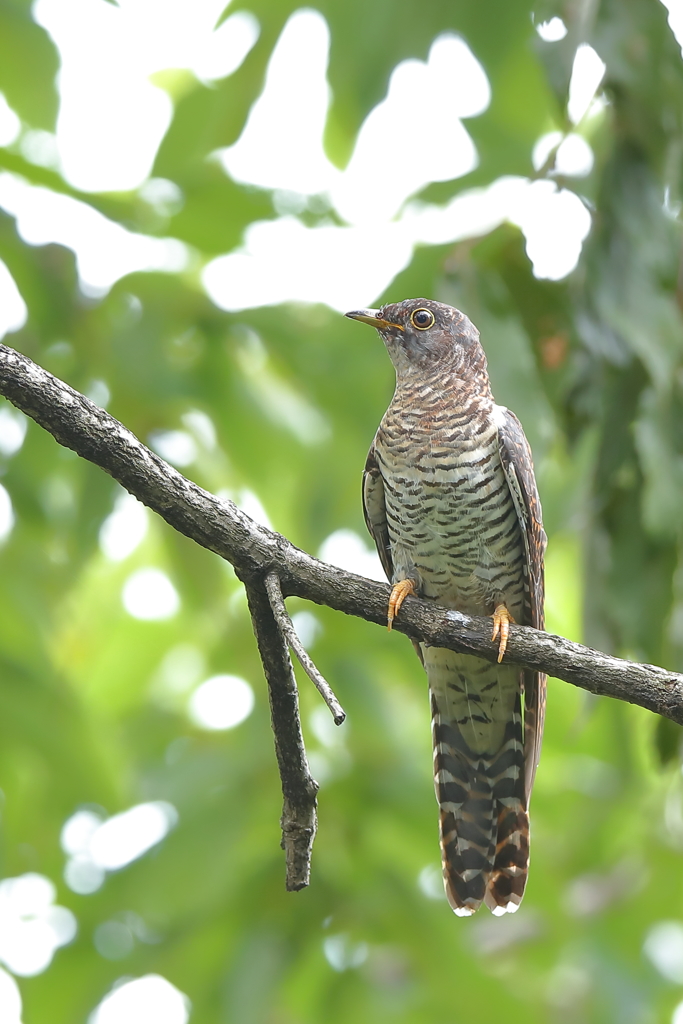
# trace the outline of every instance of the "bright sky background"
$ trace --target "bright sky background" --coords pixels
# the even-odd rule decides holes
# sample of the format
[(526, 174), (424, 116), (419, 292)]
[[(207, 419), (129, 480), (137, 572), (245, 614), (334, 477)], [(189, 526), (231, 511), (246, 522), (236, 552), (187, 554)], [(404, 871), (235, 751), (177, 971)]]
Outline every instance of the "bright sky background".
[[(536, 276), (558, 280), (574, 269), (591, 222), (589, 211), (576, 194), (547, 181), (508, 178), (461, 195), (442, 208), (413, 202), (409, 198), (430, 182), (456, 178), (475, 168), (479, 157), (461, 118), (482, 114), (491, 100), (486, 73), (462, 39), (450, 33), (435, 39), (426, 61), (406, 60), (394, 69), (386, 98), (370, 112), (361, 129), (349, 166), (341, 172), (325, 157), (322, 141), (330, 94), (326, 78), (330, 34), (323, 16), (306, 8), (290, 17), (270, 59), (264, 91), (253, 107), (239, 141), (213, 156), (234, 179), (272, 190), (278, 216), (250, 225), (241, 247), (210, 262), (201, 275), (208, 294), (223, 309), (234, 310), (289, 300), (324, 302), (339, 310), (372, 303), (410, 259), (416, 243), (447, 243), (485, 232), (506, 219), (521, 226)], [(0, 99), (0, 142), (12, 143), (33, 161), (60, 168), (69, 183), (85, 191), (140, 189), (148, 202), (163, 202), (174, 185), (149, 179), (153, 159), (173, 114), (170, 97), (149, 81), (153, 72), (183, 67), (208, 82), (234, 72), (258, 38), (259, 26), (253, 15), (238, 11), (213, 31), (225, 0), (121, 0), (118, 7), (99, 0), (37, 0), (33, 12), (60, 49), (60, 112), (55, 136), (24, 127)], [(0, 173), (0, 206), (16, 216), (20, 234), (33, 245), (56, 241), (74, 250), (82, 286), (89, 295), (103, 294), (127, 272), (149, 269), (177, 271), (187, 266), (192, 256), (179, 240), (151, 238), (122, 229), (86, 205)], [(425, 123), (451, 124), (445, 146), (415, 147), (388, 168), (377, 161), (373, 139), (383, 132), (389, 133), (416, 109)], [(568, 106), (574, 124), (589, 112), (605, 68), (595, 52), (585, 44), (577, 52)], [(558, 145), (558, 168), (577, 179), (591, 171), (593, 153), (581, 134), (572, 133), (565, 139), (555, 133), (538, 141), (533, 156), (538, 167)], [(25, 319), (25, 305), (4, 265), (0, 264), (0, 334), (17, 328)], [(347, 226), (306, 227), (296, 215), (314, 205), (334, 207)], [(538, 26), (539, 36), (552, 42), (567, 32), (559, 18)], [(271, 159), (273, 139), (279, 139), (277, 163)]]

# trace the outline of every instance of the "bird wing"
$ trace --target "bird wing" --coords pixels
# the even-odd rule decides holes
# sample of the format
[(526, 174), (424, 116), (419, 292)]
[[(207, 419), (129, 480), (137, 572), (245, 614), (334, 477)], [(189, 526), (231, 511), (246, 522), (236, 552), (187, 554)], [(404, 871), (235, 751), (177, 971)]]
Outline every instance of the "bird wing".
[(362, 487), (363, 507), (366, 525), (375, 543), (381, 563), (388, 580), (392, 583), (393, 573), (393, 563), (391, 553), (385, 499), (384, 485), (376, 454), (374, 442), (368, 454), (364, 470)]
[[(547, 539), (543, 528), (541, 506), (535, 479), (531, 451), (519, 420), (511, 411), (501, 407), (502, 416), (498, 432), (500, 458), (509, 486), (524, 540), (525, 554), (526, 597), (525, 624), (538, 629), (544, 629), (544, 555)], [(547, 675), (524, 670), (523, 677), (524, 690), (525, 778), (527, 806), (539, 758), (545, 713)]]
[[(363, 508), (366, 525), (375, 543), (382, 566), (389, 582), (393, 582), (394, 571), (386, 511), (384, 484), (377, 458), (374, 441), (369, 451), (364, 470), (362, 488)], [(424, 667), (424, 656), (420, 643), (411, 639), (412, 646)]]

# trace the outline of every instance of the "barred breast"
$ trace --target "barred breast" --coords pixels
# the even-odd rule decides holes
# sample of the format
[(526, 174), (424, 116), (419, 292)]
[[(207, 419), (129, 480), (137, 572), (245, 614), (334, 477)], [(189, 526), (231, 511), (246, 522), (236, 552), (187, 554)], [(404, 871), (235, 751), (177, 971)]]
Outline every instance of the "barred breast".
[(427, 384), (413, 391), (399, 388), (379, 428), (375, 448), (383, 479), (389, 532), (396, 579), (417, 575), (423, 595), (469, 614), (490, 615), (496, 603), (504, 601), (515, 618), (521, 617), (524, 600), (524, 546), (515, 508), (499, 455), (497, 406), (490, 400), (473, 395), (461, 406), (443, 401), (443, 394)]

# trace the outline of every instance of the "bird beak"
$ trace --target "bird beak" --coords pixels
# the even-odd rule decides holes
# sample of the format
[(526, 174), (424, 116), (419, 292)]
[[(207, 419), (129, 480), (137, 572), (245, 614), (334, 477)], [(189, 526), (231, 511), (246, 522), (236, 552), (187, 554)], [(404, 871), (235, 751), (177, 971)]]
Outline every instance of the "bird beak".
[(390, 328), (397, 329), (403, 331), (404, 329), (401, 325), (384, 320), (379, 315), (379, 310), (369, 309), (362, 309), (345, 313), (346, 317), (365, 323), (379, 330)]

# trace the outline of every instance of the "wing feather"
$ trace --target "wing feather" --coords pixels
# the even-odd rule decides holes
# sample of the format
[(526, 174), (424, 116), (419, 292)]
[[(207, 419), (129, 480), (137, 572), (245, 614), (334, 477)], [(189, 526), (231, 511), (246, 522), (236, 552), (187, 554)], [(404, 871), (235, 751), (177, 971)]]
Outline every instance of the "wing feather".
[(385, 500), (384, 484), (375, 451), (374, 442), (368, 454), (363, 475), (362, 493), (364, 514), (367, 527), (375, 543), (381, 563), (388, 580), (392, 582), (394, 572), (391, 551)]
[[(386, 510), (384, 485), (373, 442), (368, 455), (364, 471), (362, 488), (363, 506), (366, 525), (375, 543), (382, 566), (389, 582), (393, 582), (394, 571)], [(417, 641), (411, 640), (416, 654), (424, 666), (424, 659), (421, 647)]]
[[(527, 609), (528, 620), (523, 623), (544, 630), (544, 555), (547, 539), (543, 529), (541, 505), (535, 479), (531, 452), (520, 422), (514, 414), (500, 406), (501, 417), (498, 434), (500, 455), (524, 539), (526, 571)], [(528, 803), (539, 759), (545, 714), (547, 676), (542, 673), (524, 671), (523, 676), (524, 691), (525, 753), (525, 790)]]

